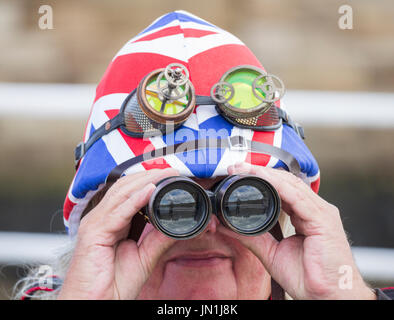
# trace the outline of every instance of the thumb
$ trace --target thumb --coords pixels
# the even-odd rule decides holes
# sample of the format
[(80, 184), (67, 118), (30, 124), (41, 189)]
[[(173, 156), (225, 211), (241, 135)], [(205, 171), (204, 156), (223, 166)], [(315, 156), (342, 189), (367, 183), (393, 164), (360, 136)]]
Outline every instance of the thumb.
[(156, 229), (152, 229), (151, 231), (147, 233), (145, 237), (141, 242), (139, 248), (139, 252), (141, 263), (146, 273), (150, 275), (160, 258), (177, 240), (164, 235)]
[(277, 280), (274, 267), (275, 263), (275, 257), (279, 244), (279, 242), (275, 239), (271, 233), (267, 232), (257, 236), (246, 236), (242, 235), (230, 230), (224, 226), (220, 225), (218, 228), (219, 232), (224, 234), (239, 241), (255, 255), (261, 262), (264, 266), (267, 271), (271, 276)]

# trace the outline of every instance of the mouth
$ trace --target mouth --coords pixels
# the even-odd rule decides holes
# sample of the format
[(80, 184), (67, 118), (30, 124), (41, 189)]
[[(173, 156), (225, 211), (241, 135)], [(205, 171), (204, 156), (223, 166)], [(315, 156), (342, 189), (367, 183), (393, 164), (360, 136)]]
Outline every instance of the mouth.
[(217, 266), (223, 263), (227, 263), (230, 259), (229, 257), (221, 253), (211, 252), (201, 252), (197, 253), (189, 253), (183, 254), (176, 256), (168, 261), (168, 263), (174, 264), (178, 266), (195, 268), (208, 267), (212, 267)]

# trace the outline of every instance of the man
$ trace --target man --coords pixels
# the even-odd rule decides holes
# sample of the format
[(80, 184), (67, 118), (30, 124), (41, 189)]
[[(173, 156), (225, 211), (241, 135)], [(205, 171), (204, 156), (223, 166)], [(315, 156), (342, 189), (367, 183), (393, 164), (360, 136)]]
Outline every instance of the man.
[[(266, 73), (257, 59), (241, 41), (227, 32), (189, 13), (178, 11), (161, 17), (123, 47), (112, 61), (98, 87), (96, 97), (86, 129), (84, 141), (76, 150), (77, 171), (64, 206), (65, 223), (71, 236), (76, 238), (76, 247), (57, 296), (61, 299), (283, 299), (285, 291), (292, 299), (375, 299), (384, 295), (369, 288), (364, 282), (355, 264), (342, 226), (338, 209), (318, 196), (319, 170), (316, 161), (303, 142), (303, 129), (291, 120), (280, 105), (280, 98), (283, 94), (283, 83), (275, 76)], [(214, 213), (197, 235), (186, 240), (177, 240), (162, 233), (152, 224), (146, 224), (141, 235), (136, 230), (139, 213), (149, 202), (159, 183), (167, 177), (189, 176), (204, 189), (209, 191), (228, 175), (252, 175), (269, 182), (278, 191), (282, 206), (276, 235), (272, 230), (251, 237), (229, 230)], [(343, 265), (350, 271), (350, 286), (340, 287)], [(212, 148), (212, 142), (219, 143)]]

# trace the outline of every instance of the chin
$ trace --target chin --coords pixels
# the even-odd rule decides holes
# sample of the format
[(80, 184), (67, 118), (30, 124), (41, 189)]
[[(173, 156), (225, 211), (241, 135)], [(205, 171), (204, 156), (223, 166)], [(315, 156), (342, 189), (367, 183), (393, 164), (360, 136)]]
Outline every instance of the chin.
[(220, 290), (221, 285), (211, 285), (187, 286), (178, 291), (174, 291), (169, 288), (171, 290), (163, 290), (159, 295), (158, 299), (178, 300), (232, 300), (237, 298), (235, 293), (235, 291), (233, 295), (229, 290)]
[(232, 295), (227, 292), (225, 294), (222, 292), (218, 292), (218, 290), (210, 288), (200, 288), (197, 290), (198, 289), (193, 289), (189, 292), (185, 292), (182, 297), (176, 298), (174, 299), (189, 300), (235, 300), (237, 297), (234, 295)]
[(162, 282), (157, 286), (145, 286), (141, 292), (139, 299), (146, 300), (216, 300), (237, 299), (237, 286), (234, 278), (227, 274), (216, 275), (206, 272), (199, 272), (197, 271), (193, 274), (176, 274), (174, 273), (167, 277), (164, 277)]

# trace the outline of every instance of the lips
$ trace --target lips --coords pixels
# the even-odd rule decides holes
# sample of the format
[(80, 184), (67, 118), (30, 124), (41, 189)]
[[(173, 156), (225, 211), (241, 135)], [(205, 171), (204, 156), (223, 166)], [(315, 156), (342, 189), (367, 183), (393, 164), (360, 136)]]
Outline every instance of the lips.
[(168, 263), (174, 264), (178, 266), (189, 267), (212, 267), (217, 266), (223, 263), (226, 263), (230, 261), (229, 257), (222, 253), (216, 252), (201, 252), (197, 253), (187, 253), (178, 255), (168, 260)]

